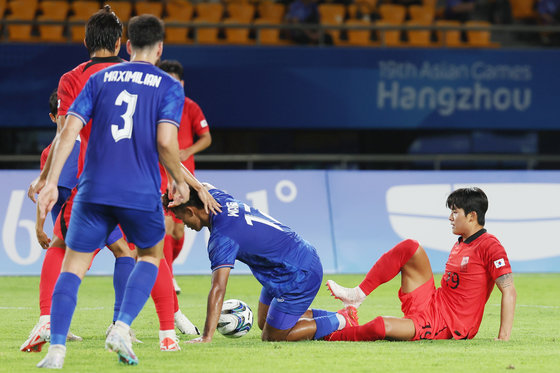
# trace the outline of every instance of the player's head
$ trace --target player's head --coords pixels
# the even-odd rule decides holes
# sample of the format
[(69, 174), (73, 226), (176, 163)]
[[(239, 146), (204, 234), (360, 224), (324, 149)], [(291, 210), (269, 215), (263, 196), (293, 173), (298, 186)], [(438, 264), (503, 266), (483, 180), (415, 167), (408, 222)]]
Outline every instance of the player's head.
[(158, 65), (159, 68), (169, 74), (176, 79), (183, 83), (183, 67), (179, 61), (175, 60), (162, 60)]
[(181, 220), (191, 229), (199, 231), (204, 227), (208, 219), (208, 215), (204, 209), (204, 205), (197, 192), (193, 188), (189, 186), (190, 195), (188, 201), (180, 205), (172, 207), (168, 207), (171, 200), (166, 192), (162, 197), (162, 201), (165, 211), (170, 211), (174, 214), (176, 218)]
[(86, 24), (85, 45), (91, 56), (104, 49), (114, 55), (118, 54), (120, 47), (120, 39), (122, 35), (123, 26), (121, 22), (109, 5), (105, 5), (103, 8), (91, 16)]
[(488, 208), (488, 200), (486, 195), (480, 188), (474, 187), (470, 188), (461, 188), (456, 190), (449, 195), (446, 202), (446, 206), (451, 209), (462, 209), (465, 216), (472, 213), (476, 213), (477, 223), (483, 227), (485, 224), (485, 214)]
[(57, 114), (58, 110), (58, 102), (57, 89), (55, 89), (51, 94), (49, 98), (49, 105), (50, 109), (49, 116), (54, 123), (56, 123)]
[[(147, 52), (155, 48), (162, 48), (164, 37), (164, 26), (162, 21), (155, 16), (147, 14), (133, 17), (128, 24), (128, 39), (127, 46), (128, 52), (132, 55), (131, 50)], [(159, 51), (156, 60), (161, 56), (161, 51)]]

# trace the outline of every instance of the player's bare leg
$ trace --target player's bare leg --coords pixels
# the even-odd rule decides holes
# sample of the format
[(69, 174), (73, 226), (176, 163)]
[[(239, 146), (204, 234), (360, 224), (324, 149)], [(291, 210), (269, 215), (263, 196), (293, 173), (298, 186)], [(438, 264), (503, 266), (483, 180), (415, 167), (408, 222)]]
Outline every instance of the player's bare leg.
[(373, 290), (383, 283), (388, 282), (401, 272), (401, 287), (403, 292), (407, 293), (411, 292), (432, 278), (433, 274), (429, 260), (423, 248), (415, 240), (405, 240), (383, 255), (381, 257), (370, 270), (360, 285), (353, 288), (346, 288), (339, 285), (335, 282), (331, 280), (327, 281), (327, 286), (334, 297), (341, 300), (347, 306), (353, 306), (357, 308)]
[[(277, 329), (266, 323), (266, 317), (268, 313), (269, 306), (259, 302), (258, 317), (258, 323), (262, 331), (262, 341), (290, 341), (309, 340), (315, 338), (317, 331), (317, 324), (312, 310), (308, 310), (302, 314), (296, 324), (291, 329)], [(347, 326), (357, 326), (358, 322), (356, 309), (352, 307), (348, 307), (337, 312), (336, 316), (339, 321), (339, 330), (343, 329)]]

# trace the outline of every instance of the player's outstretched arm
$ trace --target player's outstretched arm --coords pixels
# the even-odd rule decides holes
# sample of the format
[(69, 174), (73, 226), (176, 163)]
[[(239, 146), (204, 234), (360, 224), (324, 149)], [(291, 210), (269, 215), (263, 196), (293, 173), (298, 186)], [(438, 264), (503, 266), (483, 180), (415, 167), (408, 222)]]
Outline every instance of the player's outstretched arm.
[(212, 275), (212, 285), (208, 296), (207, 307), (207, 313), (204, 330), (201, 337), (188, 341), (190, 343), (207, 343), (211, 342), (214, 333), (217, 327), (222, 308), (228, 280), (231, 268), (227, 267), (223, 267), (214, 271)]
[(222, 212), (221, 206), (208, 191), (210, 184), (200, 183), (185, 166), (181, 164), (181, 166), (186, 177), (187, 184), (193, 187), (196, 191), (204, 205), (205, 210), (207, 213), (211, 212), (215, 214)]
[(37, 205), (36, 210), (37, 211), (36, 216), (36, 227), (35, 225), (37, 239), (41, 247), (46, 250), (49, 247), (51, 240), (44, 231), (44, 223), (46, 219), (46, 217), (41, 217), (39, 206), (40, 205)]
[(38, 177), (31, 182), (28, 191), (28, 196), (32, 201), (36, 203), (36, 199), (35, 195), (39, 193), (46, 183), (46, 179), (51, 167), (53, 157), (53, 153), (52, 149), (54, 149), (55, 145), (59, 139), (63, 128), (65, 124), (65, 117), (61, 116), (57, 116), (57, 130), (51, 146), (51, 150), (48, 155), (44, 165)]
[(516, 300), (516, 292), (513, 279), (513, 274), (509, 273), (501, 276), (496, 279), (496, 284), (502, 294), (501, 305), (501, 318), (499, 334), (496, 340), (506, 341), (510, 339), (513, 325), (514, 316)]

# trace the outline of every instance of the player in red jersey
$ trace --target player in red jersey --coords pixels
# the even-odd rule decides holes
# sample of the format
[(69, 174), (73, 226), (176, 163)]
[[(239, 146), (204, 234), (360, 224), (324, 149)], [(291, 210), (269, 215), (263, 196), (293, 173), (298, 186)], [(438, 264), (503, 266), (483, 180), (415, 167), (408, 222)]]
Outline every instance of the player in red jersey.
[(401, 286), (399, 293), (404, 317), (378, 317), (363, 325), (333, 333), (324, 339), (335, 341), (370, 341), (383, 339), (398, 340), (442, 339), (470, 339), (477, 335), (486, 303), (496, 283), (502, 294), (501, 307), (501, 320), (497, 340), (506, 341), (510, 339), (514, 316), (516, 294), (511, 267), (505, 250), (496, 237), (488, 233), (484, 227), (488, 201), (484, 192), (478, 188), (463, 188), (452, 192), (447, 199), (447, 207), (451, 209), (450, 220), (453, 233), (460, 236), (450, 253), (440, 287), (436, 290), (429, 260), (423, 248), (415, 240), (405, 240), (383, 255), (374, 265), (359, 286), (352, 288), (345, 288), (330, 280), (326, 283), (333, 296), (347, 304), (357, 307), (374, 289), (401, 273)]
[[(212, 141), (210, 131), (205, 117), (201, 109), (197, 103), (189, 98), (185, 96), (182, 118), (178, 134), (180, 157), (182, 163), (193, 175), (195, 168), (194, 155), (202, 151), (210, 146)], [(181, 251), (184, 241), (184, 223), (180, 220), (170, 213), (166, 213), (165, 224), (166, 222), (166, 234), (164, 244), (164, 256), (173, 275), (172, 264)], [(180, 62), (173, 60), (163, 60), (158, 66), (163, 70), (179, 81), (184, 87), (183, 74), (183, 67)], [(160, 166), (162, 178), (162, 194), (165, 194), (167, 187), (167, 177), (163, 168)], [(181, 290), (174, 278), (173, 281), (176, 293), (179, 294)], [(194, 136), (198, 137), (194, 142)]]

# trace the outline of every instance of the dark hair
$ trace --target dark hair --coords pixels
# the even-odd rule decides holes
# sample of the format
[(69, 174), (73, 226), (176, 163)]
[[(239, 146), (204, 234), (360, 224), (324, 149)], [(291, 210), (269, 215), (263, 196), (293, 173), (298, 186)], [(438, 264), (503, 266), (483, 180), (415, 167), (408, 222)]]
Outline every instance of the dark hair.
[(449, 195), (446, 202), (446, 206), (451, 209), (455, 208), (459, 208), (464, 210), (465, 215), (473, 211), (477, 213), (477, 221), (481, 226), (485, 226), (485, 214), (488, 208), (488, 200), (486, 195), (480, 188), (474, 187), (469, 188), (462, 188), (456, 190)]
[(122, 35), (123, 26), (121, 22), (109, 5), (105, 5), (102, 9), (97, 12), (90, 17), (86, 25), (85, 43), (90, 55), (99, 50), (105, 49), (111, 52), (115, 52), (115, 46), (117, 41)]
[(58, 102), (57, 89), (55, 89), (51, 94), (49, 98), (49, 102), (50, 112), (54, 117), (56, 117), (58, 110)]
[(183, 211), (187, 206), (192, 206), (200, 209), (204, 208), (204, 205), (195, 189), (190, 186), (189, 187), (190, 196), (188, 201), (180, 205), (170, 208), (168, 207), (169, 203), (174, 200), (170, 199), (169, 200), (168, 191), (162, 195), (162, 199), (163, 207), (165, 211), (170, 211), (174, 213), (179, 211)]
[(145, 47), (152, 46), (159, 42), (164, 40), (164, 26), (162, 21), (154, 15), (144, 14), (142, 15), (133, 17), (129, 22), (127, 30), (128, 30), (128, 37), (133, 47), (141, 49)]
[(183, 77), (183, 67), (179, 61), (175, 60), (162, 60), (158, 65), (159, 68), (169, 74), (175, 74), (179, 77), (180, 81)]

